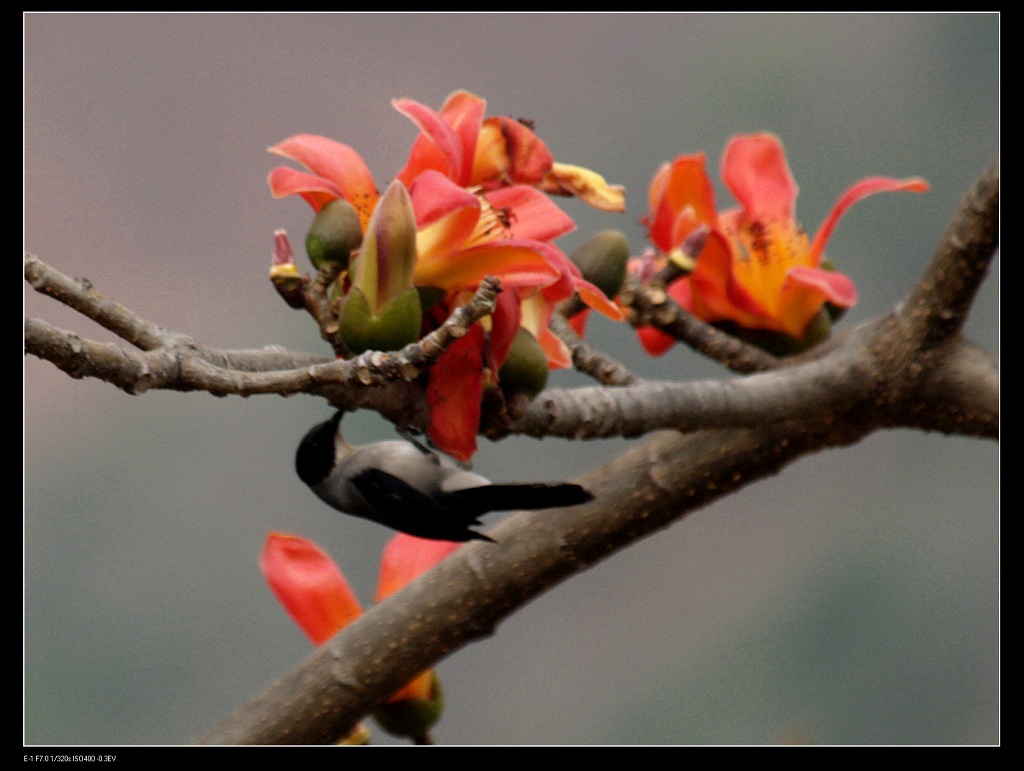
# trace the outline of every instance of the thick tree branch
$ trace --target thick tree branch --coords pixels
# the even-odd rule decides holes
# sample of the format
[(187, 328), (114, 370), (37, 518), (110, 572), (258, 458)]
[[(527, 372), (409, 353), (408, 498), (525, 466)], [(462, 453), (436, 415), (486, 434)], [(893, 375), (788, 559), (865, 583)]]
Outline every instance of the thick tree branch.
[[(473, 544), (368, 613), (201, 740), (214, 743), (331, 742), (408, 679), (469, 642), (491, 633), (503, 618), (547, 588), (692, 511), (813, 451), (852, 443), (880, 427), (904, 426), (986, 437), (998, 437), (998, 362), (962, 338), (961, 327), (998, 244), (998, 171), (994, 164), (965, 199), (917, 288), (894, 311), (783, 364), (702, 324), (680, 334), (738, 371), (760, 373), (729, 380), (692, 383), (646, 383), (560, 329), (581, 369), (608, 386), (545, 392), (505, 431), (590, 438), (616, 435), (633, 436), (671, 427), (579, 480), (597, 495), (593, 503), (564, 511), (523, 514), (507, 519), (488, 532), (499, 544)], [(316, 392), (341, 407), (370, 406), (404, 426), (424, 402), (415, 378), (453, 339), (493, 308), (493, 299), (478, 295), (444, 333), (392, 354), (370, 353), (353, 360), (325, 360), (273, 349), (244, 352), (214, 351), (143, 320), (94, 292), (87, 282), (67, 279), (26, 255), (26, 278), (39, 290), (83, 312), (140, 349), (141, 353), (85, 340), (37, 320), (26, 321), (26, 351), (50, 360), (73, 376), (98, 376), (134, 393), (158, 386), (225, 394)], [(648, 300), (660, 324), (694, 326), (646, 288), (633, 301), (641, 320)], [(396, 406), (392, 388), (403, 392), (402, 405)]]
[(543, 591), (694, 510), (742, 486), (777, 471), (793, 459), (824, 446), (848, 443), (860, 438), (862, 431), (799, 423), (769, 425), (755, 430), (703, 432), (686, 436), (666, 431), (578, 480), (597, 495), (593, 504), (564, 510), (526, 513), (507, 519), (488, 532), (498, 544), (469, 544), (426, 575), (366, 614), (199, 740), (211, 744), (310, 743), (331, 742), (418, 672), (470, 642), (493, 634), (500, 621)]
[(999, 162), (995, 159), (966, 195), (943, 235), (933, 260), (917, 285), (900, 309), (900, 316), (911, 326), (910, 333), (924, 345), (933, 345), (960, 333), (978, 289), (998, 248), (999, 226)]
[[(857, 361), (859, 366), (847, 372), (859, 397), (826, 421), (817, 416), (773, 422), (765, 415), (759, 428), (703, 431), (685, 436), (673, 432), (657, 433), (640, 446), (578, 480), (597, 495), (593, 504), (559, 512), (534, 512), (507, 519), (489, 532), (499, 544), (471, 544), (341, 632), (334, 639), (200, 740), (213, 743), (330, 742), (415, 674), (471, 641), (492, 633), (500, 620), (541, 592), (617, 550), (718, 497), (777, 470), (792, 460), (824, 447), (848, 444), (885, 425), (902, 425), (998, 436), (998, 376), (996, 359), (963, 341), (957, 332), (966, 314), (958, 312), (975, 292), (964, 278), (982, 275), (996, 248), (989, 225), (974, 231), (978, 236), (965, 238), (963, 229), (953, 224), (920, 285), (898, 311), (862, 327), (814, 353), (792, 368), (746, 379), (767, 385), (791, 371), (813, 372), (830, 361)], [(997, 197), (976, 194), (992, 181), (986, 174), (968, 200), (986, 200), (984, 207), (967, 206), (969, 211), (989, 213), (969, 220), (993, 222)], [(616, 398), (648, 384), (606, 390), (601, 399)], [(522, 418), (526, 422), (546, 412), (542, 403)], [(933, 292), (943, 299), (934, 306), (918, 296)], [(380, 640), (388, 640), (389, 655), (380, 656)], [(587, 418), (599, 422), (601, 409), (593, 409)]]

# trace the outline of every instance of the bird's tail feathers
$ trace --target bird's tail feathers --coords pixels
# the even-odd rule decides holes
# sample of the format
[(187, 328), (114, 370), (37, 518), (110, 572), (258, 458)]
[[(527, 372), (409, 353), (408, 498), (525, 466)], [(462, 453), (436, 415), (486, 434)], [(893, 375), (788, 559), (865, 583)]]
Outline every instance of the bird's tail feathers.
[(452, 491), (448, 495), (457, 508), (464, 511), (472, 511), (481, 514), (492, 511), (532, 510), (573, 506), (593, 500), (593, 495), (580, 485), (569, 483), (545, 483), (511, 484), (495, 484)]

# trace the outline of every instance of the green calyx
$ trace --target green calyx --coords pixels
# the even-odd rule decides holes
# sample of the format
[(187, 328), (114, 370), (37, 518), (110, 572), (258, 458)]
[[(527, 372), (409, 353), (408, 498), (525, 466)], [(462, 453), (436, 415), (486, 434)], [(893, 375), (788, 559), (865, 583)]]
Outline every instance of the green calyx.
[(316, 213), (305, 240), (307, 253), (314, 267), (318, 270), (328, 263), (338, 263), (343, 269), (348, 266), (351, 253), (361, 245), (363, 236), (359, 217), (353, 206), (343, 199), (338, 199), (328, 203)]
[(532, 399), (546, 387), (549, 371), (547, 356), (534, 335), (521, 326), (516, 333), (506, 361), (499, 370), (499, 383), (507, 399), (517, 394), (524, 394), (528, 399)]
[(420, 336), (422, 313), (419, 295), (415, 288), (410, 288), (398, 294), (377, 314), (373, 314), (365, 295), (359, 287), (353, 287), (347, 295), (339, 317), (340, 335), (346, 347), (356, 355), (368, 350), (394, 351), (418, 340)]
[(625, 279), (629, 257), (629, 248), (627, 239), (621, 232), (614, 230), (606, 230), (595, 234), (574, 251), (570, 258), (579, 268), (584, 278), (596, 286), (609, 298), (614, 298), (619, 292)]
[(444, 694), (440, 678), (433, 672), (430, 699), (408, 699), (384, 704), (373, 713), (374, 718), (384, 730), (395, 736), (416, 738), (425, 735), (440, 718), (444, 707)]

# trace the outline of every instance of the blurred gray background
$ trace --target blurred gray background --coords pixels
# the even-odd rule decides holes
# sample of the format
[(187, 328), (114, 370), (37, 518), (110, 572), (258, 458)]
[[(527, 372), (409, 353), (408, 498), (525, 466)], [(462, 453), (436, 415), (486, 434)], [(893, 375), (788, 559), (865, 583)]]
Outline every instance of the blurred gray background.
[[(311, 214), (300, 199), (272, 200), (264, 178), (277, 161), (265, 149), (295, 132), (322, 132), (359, 150), (383, 186), (404, 162), (416, 129), (389, 104), (402, 95), (438, 108), (448, 93), (463, 87), (489, 99), (489, 113), (532, 118), (557, 159), (594, 168), (628, 190), (626, 214), (604, 214), (564, 201), (580, 228), (561, 243), (569, 251), (597, 228), (620, 227), (641, 252), (647, 183), (660, 161), (703, 149), (716, 176), (722, 147), (731, 134), (765, 129), (781, 135), (801, 190), (797, 216), (813, 232), (846, 186), (866, 174), (923, 175), (934, 186), (928, 195), (881, 195), (854, 206), (837, 228), (828, 253), (859, 285), (862, 300), (842, 322), (847, 328), (887, 310), (914, 285), (963, 192), (999, 151), (999, 15), (831, 15), (599, 14), (75, 15), (31, 13), (24, 17), (25, 248), (155, 322), (220, 347), (284, 346), (327, 354), (310, 320), (281, 303), (267, 280), (274, 228), (285, 227), (299, 245)], [(495, 636), (440, 663), (449, 705), (435, 737), (445, 744), (776, 743), (989, 743), (999, 741), (998, 442), (892, 430), (847, 449), (821, 453), (679, 522), (543, 596), (499, 627)], [(312, 536), (336, 558), (360, 597), (371, 600), (384, 528), (335, 514), (311, 495), (293, 474), (292, 454), (304, 431), (330, 413), (316, 398), (227, 398), (163, 392), (131, 397), (95, 380), (74, 381), (47, 362), (24, 360), (24, 742), (31, 744), (175, 744), (191, 741), (306, 655), (311, 647), (265, 588), (256, 559), (269, 529)], [(514, 439), (482, 444), (475, 468), (496, 479), (570, 477), (622, 451), (626, 441), (576, 443)], [(649, 377), (684, 379), (727, 374), (680, 346), (658, 361), (641, 354), (629, 329), (597, 320), (589, 339)], [(969, 320), (968, 335), (992, 350), (999, 348), (998, 262)], [(114, 339), (96, 326), (26, 288), (25, 312), (97, 339)], [(359, 414), (355, 440), (392, 438), (392, 429), (373, 414)], [(553, 386), (584, 382), (559, 372)]]

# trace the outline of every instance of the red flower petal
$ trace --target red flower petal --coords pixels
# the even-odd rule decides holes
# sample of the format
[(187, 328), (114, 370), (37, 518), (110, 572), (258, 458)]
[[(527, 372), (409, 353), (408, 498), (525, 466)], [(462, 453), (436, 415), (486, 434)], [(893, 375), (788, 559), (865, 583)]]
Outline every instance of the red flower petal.
[(476, 438), (480, 421), (484, 363), (483, 353), (485, 337), (482, 327), (475, 323), (463, 338), (459, 339), (440, 357), (431, 370), (427, 391), (427, 401), (430, 411), (427, 433), (433, 442), (443, 451), (460, 461), (467, 462), (477, 450)]
[(536, 338), (547, 358), (549, 369), (564, 369), (572, 367), (573, 363), (571, 354), (566, 345), (548, 326), (544, 326), (538, 332)]
[(521, 240), (509, 240), (460, 250), (453, 253), (425, 256), (421, 253), (415, 270), (415, 285), (420, 286), (434, 286), (450, 292), (462, 289), (475, 289), (487, 275), (497, 276), (505, 287), (537, 287), (550, 285), (559, 278), (559, 272), (548, 256), (556, 248), (544, 242)]
[(422, 172), (429, 169), (440, 171), (459, 185), (468, 186), (471, 169), (472, 157), (467, 159), (460, 135), (435, 111), (411, 99), (395, 99), (392, 103), (395, 109), (413, 121), (423, 133), (415, 141), (405, 168), (396, 176), (407, 185), (411, 185), (412, 180)]
[(445, 559), (462, 544), (430, 539), (424, 539), (401, 533), (393, 537), (385, 547), (382, 554), (378, 586), (374, 602), (378, 602), (395, 593)]
[(744, 210), (747, 219), (751, 221), (791, 220), (794, 215), (794, 207), (798, 189), (790, 171), (781, 141), (772, 134), (763, 133), (736, 137), (730, 140), (725, 149), (722, 165), (722, 178)]
[(457, 243), (461, 244), (469, 237), (480, 215), (481, 203), (478, 196), (457, 185), (444, 175), (434, 170), (428, 170), (417, 176), (408, 188), (416, 215), (418, 227), (426, 228), (457, 212), (471, 211), (471, 219), (468, 223), (468, 229), (464, 227), (459, 229), (460, 234), (465, 229), (465, 234), (457, 237)]
[(492, 181), (520, 183), (530, 185), (540, 184), (554, 164), (554, 157), (541, 139), (523, 123), (508, 117), (502, 116), (486, 119), (480, 130), (472, 172), (472, 182), (479, 184), (485, 184)]
[(301, 172), (291, 168), (281, 166), (273, 169), (268, 176), (268, 183), (275, 198), (280, 198), (295, 194), (299, 195), (308, 202), (315, 211), (319, 211), (326, 203), (343, 197), (342, 191), (334, 184), (325, 178), (305, 172)]
[(464, 157), (470, 158), (475, 155), (478, 142), (478, 137), (486, 110), (486, 100), (479, 97), (467, 91), (462, 90), (452, 93), (446, 100), (440, 111), (440, 115), (457, 134), (463, 147)]
[(269, 152), (285, 157), (300, 163), (311, 171), (335, 184), (344, 198), (360, 212), (364, 225), (376, 203), (378, 195), (371, 172), (359, 153), (347, 145), (319, 135), (298, 134), (270, 148)]
[(575, 230), (575, 222), (546, 195), (534, 188), (522, 184), (488, 191), (484, 196), (496, 211), (507, 215), (509, 236), (544, 241), (550, 241)]
[(585, 338), (586, 334), (586, 324), (589, 319), (590, 311), (589, 309), (584, 309), (572, 316), (568, 321), (571, 328), (580, 338)]
[(583, 279), (578, 279), (575, 283), (576, 290), (585, 304), (614, 321), (621, 321), (626, 318), (620, 306), (610, 300), (606, 296), (598, 287)]
[(638, 338), (645, 349), (651, 356), (661, 356), (673, 347), (676, 342), (675, 338), (654, 327), (641, 327), (637, 329)]
[(728, 240), (718, 229), (710, 232), (693, 274), (672, 284), (669, 288), (669, 293), (682, 306), (704, 321), (712, 322), (729, 319), (744, 325), (760, 327), (767, 314), (764, 305), (736, 280), (733, 269), (734, 256)]
[(852, 205), (866, 197), (882, 192), (908, 191), (913, 192), (926, 192), (929, 188), (929, 183), (918, 177), (903, 179), (875, 176), (860, 180), (845, 191), (826, 218), (816, 234), (810, 250), (814, 265), (818, 266), (826, 243), (839, 219)]
[(715, 225), (717, 217), (713, 184), (705, 171), (705, 155), (699, 154), (678, 156), (671, 164), (663, 164), (652, 181), (649, 196), (650, 213), (647, 218), (651, 241), (663, 254), (668, 254), (680, 246), (688, 233), (680, 224), (683, 220), (691, 229), (698, 224)]
[(317, 646), (322, 644), (360, 615), (362, 611), (358, 601), (336, 564), (314, 543), (298, 536), (281, 533), (269, 533), (260, 557), (260, 567), (271, 589), (289, 614)]
[(806, 288), (815, 290), (828, 301), (837, 306), (847, 308), (857, 304), (858, 294), (854, 281), (844, 274), (836, 272), (804, 267), (796, 267), (789, 271), (786, 279)]
[(495, 372), (504, 364), (521, 323), (522, 313), (521, 300), (517, 291), (511, 287), (501, 292), (498, 296), (495, 311), (491, 317), (491, 328), (488, 349), (490, 360), (487, 365)]

